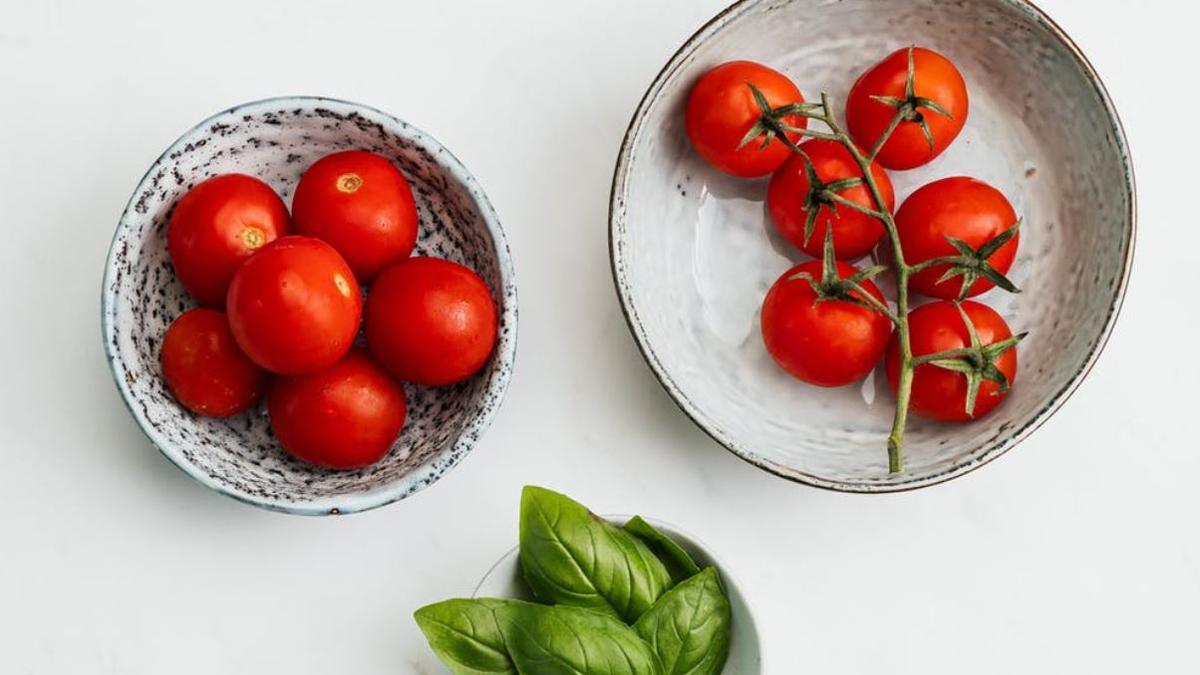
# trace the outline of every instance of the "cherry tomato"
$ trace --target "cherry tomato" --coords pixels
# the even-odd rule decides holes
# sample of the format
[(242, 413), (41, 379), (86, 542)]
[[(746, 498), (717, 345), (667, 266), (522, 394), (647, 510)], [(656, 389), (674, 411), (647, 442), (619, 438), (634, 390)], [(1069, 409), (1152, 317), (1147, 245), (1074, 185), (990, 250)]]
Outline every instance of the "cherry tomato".
[[(895, 218), (906, 260), (911, 266), (934, 258), (963, 255), (946, 237), (952, 237), (961, 241), (976, 252), (1002, 234), (1017, 227), (1017, 216), (1011, 205), (1002, 193), (986, 183), (968, 177), (950, 177), (922, 186), (905, 200)], [(979, 295), (995, 285), (992, 281), (976, 273), (969, 273), (969, 278), (958, 275), (938, 283), (950, 265), (936, 265), (917, 272), (910, 277), (910, 288), (925, 295), (946, 299), (958, 298), (964, 282), (975, 279), (969, 286), (967, 296)], [(1008, 273), (1017, 252), (1019, 235), (1014, 232), (1009, 239), (988, 256), (980, 258), (1001, 275)]]
[[(910, 405), (911, 410), (930, 419), (947, 422), (961, 422), (981, 418), (998, 406), (1007, 395), (996, 381), (982, 379), (972, 417), (966, 410), (968, 375), (931, 364), (920, 364), (914, 369)], [(971, 346), (968, 329), (954, 302), (940, 301), (918, 307), (909, 313), (910, 342), (914, 357)], [(973, 324), (980, 343), (985, 346), (997, 343), (1013, 336), (1003, 318), (988, 306), (974, 301), (963, 301), (960, 305)], [(897, 390), (900, 366), (898, 337), (894, 336), (889, 344), (886, 365), (888, 380), (893, 392)], [(1017, 353), (1015, 347), (1002, 353), (992, 362), (1012, 385), (1017, 373)]]
[(373, 362), (362, 350), (355, 348), (330, 367), (313, 373), (277, 378), (271, 386), (268, 396), (268, 412), (273, 432), (284, 449), (300, 460), (332, 469), (351, 469), (366, 466), (378, 460), (388, 452), (400, 434), (406, 417), (406, 398), (402, 386)]
[[(764, 148), (761, 137), (742, 144), (748, 133), (764, 115), (748, 85), (756, 87), (765, 97), (771, 109), (804, 102), (802, 94), (792, 81), (781, 73), (758, 63), (746, 61), (734, 61), (718, 65), (704, 74), (691, 90), (686, 109), (686, 133), (697, 152), (714, 167), (730, 175), (741, 177), (763, 176), (776, 170), (792, 152), (777, 137)], [(780, 123), (803, 129), (807, 127), (807, 117), (793, 115), (783, 115), (777, 118)], [(794, 142), (798, 140), (799, 134), (785, 131), (786, 136)]]
[[(818, 299), (817, 293), (806, 280), (793, 278), (796, 274), (807, 273), (815, 280), (821, 280), (822, 266), (821, 261), (809, 261), (791, 268), (774, 283), (764, 300), (761, 313), (761, 328), (766, 349), (779, 365), (798, 379), (817, 386), (834, 387), (854, 382), (869, 373), (883, 356), (892, 327), (891, 320), (877, 311), (845, 299)], [(860, 283), (864, 289), (882, 303), (887, 304), (878, 287), (868, 279)], [(838, 277), (845, 279), (858, 271), (853, 265), (839, 262), (837, 266)]]
[(292, 203), (294, 223), (297, 233), (312, 236), (328, 242), (344, 257), (361, 283), (369, 283), (387, 266), (409, 256), (416, 242), (418, 217), (413, 195), (408, 182), (390, 161), (379, 155), (364, 151), (346, 151), (325, 156), (309, 167), (298, 184)]
[(466, 379), (480, 369), (488, 359), (497, 339), (497, 312), (494, 300), (483, 280), (473, 270), (449, 261), (426, 257), (414, 257), (393, 265), (376, 280), (367, 299), (365, 326), (368, 346), (373, 356), (390, 372), (403, 381), (436, 386), (445, 385)]
[(310, 237), (290, 236), (275, 241), (247, 260), (235, 275), (229, 289), (227, 304), (230, 326), (239, 345), (254, 362), (272, 372), (291, 375), (313, 372), (330, 366), (341, 358), (350, 347), (358, 330), (362, 307), (361, 291), (349, 266), (329, 244)]
[(201, 305), (220, 308), (224, 305), (229, 284), (238, 267), (259, 248), (288, 233), (289, 227), (288, 212), (282, 200), (267, 184), (251, 176), (240, 174), (224, 174), (205, 180), (188, 191), (177, 203), (168, 224), (168, 248), (177, 276), (187, 291)]
[[(908, 73), (908, 47), (898, 50), (867, 70), (852, 87), (846, 105), (846, 119), (849, 132), (863, 148), (872, 148), (885, 131), (897, 113), (897, 106), (871, 97), (888, 97), (908, 111), (908, 117), (900, 123), (883, 146), (877, 157), (880, 164), (889, 169), (897, 170), (910, 169), (926, 164), (942, 153), (960, 133), (967, 119), (969, 105), (965, 81), (953, 63), (939, 53), (917, 47), (912, 49), (914, 71), (912, 99), (908, 98), (906, 88)], [(932, 139), (932, 148), (921, 127), (922, 121), (927, 125)], [(929, 100), (949, 115), (943, 114), (930, 105)]]
[(267, 373), (249, 360), (236, 344), (224, 313), (216, 310), (200, 308), (188, 311), (176, 319), (167, 330), (161, 346), (161, 364), (167, 387), (184, 407), (198, 414), (215, 417), (229, 416), (252, 408), (262, 396), (267, 384)]
[[(826, 229), (832, 222), (835, 254), (838, 259), (851, 260), (867, 255), (886, 233), (880, 221), (844, 205), (837, 205), (818, 191), (810, 196), (811, 187), (803, 157), (794, 154), (774, 174), (769, 184), (767, 196), (768, 209), (777, 230), (791, 243), (814, 257), (821, 258)], [(834, 141), (815, 139), (801, 145), (811, 162), (821, 184), (826, 185), (845, 179), (863, 177), (859, 167), (845, 147)], [(885, 171), (873, 162), (871, 172), (890, 212), (895, 204), (893, 186)], [(859, 185), (835, 192), (840, 196), (870, 209), (877, 209), (867, 186)], [(819, 211), (806, 241), (804, 231), (809, 214), (805, 207), (806, 202)]]

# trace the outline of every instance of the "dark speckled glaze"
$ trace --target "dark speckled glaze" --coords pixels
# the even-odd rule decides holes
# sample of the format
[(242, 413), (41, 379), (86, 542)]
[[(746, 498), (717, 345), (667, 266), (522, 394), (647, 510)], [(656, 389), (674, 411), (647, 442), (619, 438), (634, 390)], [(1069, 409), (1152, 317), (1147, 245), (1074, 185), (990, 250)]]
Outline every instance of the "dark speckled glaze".
[[(458, 160), (424, 132), (383, 112), (355, 104), (323, 98), (293, 97), (249, 103), (215, 115), (185, 134), (154, 163), (135, 191), (117, 227), (108, 258), (102, 292), (102, 325), (105, 348), (119, 391), (142, 429), (164, 454), (195, 479), (220, 492), (258, 506), (298, 514), (332, 514), (360, 511), (397, 501), (438, 480), (471, 450), (497, 411), (510, 378), (515, 349), (517, 307), (513, 268), (502, 229), (484, 193)], [(159, 343), (169, 323), (193, 304), (173, 273), (166, 247), (166, 226), (174, 204), (190, 187), (210, 176), (235, 171), (255, 175), (272, 185), (288, 204), (301, 173), (323, 154), (348, 149), (366, 149), (390, 158), (411, 182), (420, 215), (420, 231), (415, 254), (436, 256), (465, 264), (478, 272), (491, 289), (500, 310), (499, 342), (487, 366), (470, 380), (444, 389), (405, 385), (409, 403), (408, 420), (400, 438), (385, 459), (362, 470), (342, 472), (324, 470), (292, 460), (273, 440), (264, 408), (223, 420), (197, 417), (173, 402), (160, 377)]]

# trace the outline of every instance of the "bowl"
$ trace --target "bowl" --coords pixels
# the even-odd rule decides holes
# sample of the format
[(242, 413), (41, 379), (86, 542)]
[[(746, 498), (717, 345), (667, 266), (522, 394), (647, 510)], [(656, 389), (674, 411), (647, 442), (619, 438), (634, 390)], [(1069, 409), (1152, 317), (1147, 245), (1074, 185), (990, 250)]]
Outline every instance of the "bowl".
[[(1096, 73), (1072, 41), (1040, 9), (1020, 0), (791, 0), (744, 0), (729, 7), (692, 36), (659, 73), (636, 110), (619, 154), (612, 189), (610, 220), (611, 262), (618, 295), (632, 333), (653, 372), (684, 412), (715, 440), (745, 460), (778, 475), (815, 486), (850, 492), (890, 492), (932, 485), (960, 476), (993, 460), (1022, 441), (1061, 406), (1095, 362), (1116, 320), (1131, 266), (1135, 226), (1134, 180), (1128, 149), (1116, 112)], [(989, 416), (968, 425), (946, 425), (911, 419), (906, 440), (907, 470), (889, 475), (884, 447), (895, 401), (878, 371), (861, 383), (827, 391), (794, 381), (773, 363), (762, 345), (758, 311), (769, 286), (802, 255), (775, 234), (764, 207), (765, 180), (745, 181), (720, 175), (692, 151), (685, 136), (683, 110), (691, 84), (710, 67), (735, 58), (760, 61), (789, 74), (811, 100), (826, 90), (839, 114), (856, 75), (891, 52), (912, 43), (945, 53), (963, 71), (971, 97), (970, 116), (960, 137), (939, 159), (917, 170), (892, 173), (898, 204), (914, 189), (937, 178), (967, 174), (991, 183), (1007, 195), (1023, 220), (1019, 255), (1010, 275), (1025, 292), (1012, 296), (996, 289), (978, 298), (998, 310), (1015, 330), (1031, 331), (1019, 348), (1020, 368), (1012, 395)]]
[[(679, 544), (701, 567), (716, 566), (730, 602), (732, 619), (730, 652), (722, 675), (758, 675), (764, 671), (758, 634), (750, 608), (735, 579), (724, 565), (696, 538), (673, 525), (651, 518), (644, 519)], [(509, 598), (535, 602), (523, 579), (519, 560), (519, 547), (514, 547), (492, 566), (479, 583), (471, 596), (477, 598), (484, 597)], [(605, 519), (619, 527), (633, 517), (628, 515), (603, 515)]]
[[(102, 330), (105, 349), (119, 392), (142, 430), (164, 455), (197, 481), (219, 492), (257, 506), (297, 514), (335, 514), (361, 511), (397, 501), (437, 481), (470, 451), (496, 414), (511, 376), (515, 348), (517, 307), (513, 268), (504, 233), (485, 194), (464, 166), (434, 139), (408, 123), (367, 106), (327, 98), (289, 97), (247, 103), (214, 115), (185, 133), (156, 160), (135, 190), (117, 226), (107, 260), (102, 291)], [(264, 407), (225, 420), (196, 416), (177, 404), (164, 386), (159, 365), (159, 344), (170, 322), (194, 305), (173, 273), (166, 246), (166, 228), (173, 205), (191, 186), (212, 175), (234, 171), (252, 174), (271, 184), (287, 203), (302, 172), (323, 154), (349, 149), (365, 149), (389, 157), (411, 183), (421, 219), (415, 253), (450, 259), (476, 270), (491, 289), (499, 311), (499, 340), (488, 364), (464, 383), (444, 388), (406, 387), (409, 414), (400, 438), (383, 460), (356, 471), (330, 471), (293, 460), (273, 439)]]

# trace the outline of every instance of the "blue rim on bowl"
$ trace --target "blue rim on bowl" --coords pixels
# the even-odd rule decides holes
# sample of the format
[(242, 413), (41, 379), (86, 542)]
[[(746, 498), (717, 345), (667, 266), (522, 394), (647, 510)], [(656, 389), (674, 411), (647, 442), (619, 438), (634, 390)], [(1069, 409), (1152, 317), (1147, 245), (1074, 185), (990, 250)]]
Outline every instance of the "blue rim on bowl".
[[(154, 446), (189, 476), (210, 489), (246, 503), (271, 510), (301, 515), (347, 514), (376, 508), (400, 500), (431, 484), (463, 458), (494, 419), (509, 384), (515, 355), (517, 314), (515, 274), (507, 241), (494, 209), (478, 183), (458, 159), (428, 134), (396, 117), (371, 107), (327, 97), (290, 96), (264, 99), (235, 106), (212, 115), (188, 130), (159, 156), (143, 176), (122, 213), (107, 254), (101, 292), (101, 327), (106, 357), (116, 385), (128, 410)], [(480, 215), (496, 259), (500, 287), (493, 289), (502, 299), (500, 322), (502, 328), (489, 369), (483, 403), (475, 416), (442, 449), (397, 479), (367, 490), (321, 496), (308, 500), (291, 500), (262, 497), (219, 480), (195, 465), (150, 422), (142, 405), (135, 405), (128, 374), (122, 371), (115, 348), (119, 327), (116, 312), (119, 250), (140, 197), (168, 159), (187, 150), (220, 120), (278, 109), (298, 109), (330, 110), (397, 135), (435, 161), (463, 186)]]
[(1109, 95), (1094, 68), (1074, 42), (1048, 15), (1027, 0), (994, 0), (998, 4), (1011, 8), (1045, 29), (1068, 53), (1090, 84), (1102, 105), (1121, 164), (1122, 178), (1127, 195), (1127, 210), (1123, 214), (1129, 234), (1120, 258), (1121, 269), (1101, 331), (1091, 343), (1082, 366), (1049, 399), (1034, 417), (1006, 438), (994, 442), (981, 451), (934, 473), (884, 482), (837, 480), (775, 462), (761, 455), (713, 422), (674, 378), (649, 340), (645, 321), (635, 304), (626, 251), (628, 224), (626, 208), (630, 190), (635, 145), (644, 133), (655, 133), (646, 121), (663, 95), (665, 88), (696, 60), (697, 49), (751, 11), (772, 11), (790, 3), (773, 0), (740, 0), (723, 10), (692, 35), (670, 58), (643, 95), (631, 119), (616, 162), (609, 204), (609, 248), (611, 268), (620, 306), (639, 349), (655, 377), (681, 410), (705, 433), (739, 458), (778, 476), (812, 486), (841, 492), (872, 493), (898, 492), (934, 485), (956, 478), (985, 465), (1021, 442), (1062, 406), (1094, 366), (1113, 329), (1128, 285), (1136, 236), (1136, 191), (1132, 162), (1122, 124)]

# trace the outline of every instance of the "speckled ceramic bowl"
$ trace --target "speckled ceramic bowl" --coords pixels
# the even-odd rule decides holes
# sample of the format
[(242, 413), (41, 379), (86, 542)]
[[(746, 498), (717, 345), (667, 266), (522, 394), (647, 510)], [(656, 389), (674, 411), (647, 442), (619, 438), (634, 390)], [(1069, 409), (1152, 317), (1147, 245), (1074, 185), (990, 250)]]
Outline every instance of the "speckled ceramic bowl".
[[(323, 98), (299, 97), (271, 99), (242, 105), (213, 116), (186, 133), (156, 161), (139, 184), (119, 222), (106, 265), (102, 294), (102, 331), (106, 351), (118, 388), (134, 417), (153, 443), (185, 472), (208, 487), (248, 503), (296, 514), (337, 514), (366, 510), (399, 500), (439, 479), (469, 452), (496, 414), (510, 378), (515, 348), (517, 308), (513, 269), (503, 231), (484, 193), (462, 164), (435, 140), (417, 128), (383, 112), (357, 104)], [(273, 186), (287, 203), (302, 172), (324, 154), (347, 149), (364, 149), (390, 157), (410, 181), (418, 206), (420, 225), (416, 253), (450, 259), (476, 269), (492, 291), (500, 312), (499, 341), (488, 365), (469, 381), (446, 388), (407, 386), (408, 418), (400, 438), (387, 456), (367, 469), (345, 472), (326, 471), (291, 459), (273, 440), (264, 408), (227, 419), (201, 418), (175, 404), (160, 375), (159, 345), (169, 323), (193, 304), (173, 273), (166, 247), (166, 226), (174, 203), (191, 187), (208, 176), (235, 171), (256, 175)]]
[[(721, 675), (758, 675), (767, 671), (763, 664), (758, 632), (750, 606), (731, 573), (704, 544), (691, 535), (670, 524), (651, 518), (645, 519), (676, 542), (702, 567), (717, 566), (731, 606), (732, 626), (730, 653)], [(523, 580), (519, 560), (519, 548), (514, 546), (485, 575), (473, 593), (473, 597), (513, 598), (529, 601), (535, 601)], [(602, 517), (617, 525), (622, 525), (633, 517), (628, 515), (606, 515)]]
[[(859, 492), (896, 491), (935, 484), (963, 474), (1005, 453), (1047, 419), (1082, 381), (1107, 338), (1119, 309), (1132, 261), (1135, 211), (1132, 166), (1116, 112), (1095, 72), (1069, 38), (1040, 10), (1021, 0), (743, 0), (710, 21), (676, 53), (653, 82), (634, 115), (616, 166), (611, 205), (611, 252), (615, 281), (630, 327), (651, 368), (680, 407), (711, 436), (744, 459), (781, 476), (825, 488)], [(730, 179), (709, 168), (688, 146), (683, 123), (686, 95), (698, 76), (716, 64), (735, 59), (761, 60), (789, 74), (810, 99), (825, 90), (839, 110), (857, 75), (890, 52), (911, 43), (946, 53), (964, 72), (972, 101), (965, 131), (943, 156), (919, 170), (892, 173), (899, 202), (920, 185), (944, 176), (971, 175), (995, 185), (1007, 195), (1023, 219), (1020, 253), (1010, 276), (1027, 292), (1014, 297), (995, 290), (980, 298), (1000, 311), (1015, 329), (1031, 331), (1019, 350), (1020, 372), (1012, 396), (990, 416), (971, 424), (952, 426), (913, 421), (908, 430), (906, 472), (888, 475), (885, 442), (894, 401), (878, 373), (860, 384), (824, 391), (797, 382), (775, 366), (762, 345), (757, 312), (772, 281), (802, 256), (775, 234), (764, 209), (765, 182)]]

